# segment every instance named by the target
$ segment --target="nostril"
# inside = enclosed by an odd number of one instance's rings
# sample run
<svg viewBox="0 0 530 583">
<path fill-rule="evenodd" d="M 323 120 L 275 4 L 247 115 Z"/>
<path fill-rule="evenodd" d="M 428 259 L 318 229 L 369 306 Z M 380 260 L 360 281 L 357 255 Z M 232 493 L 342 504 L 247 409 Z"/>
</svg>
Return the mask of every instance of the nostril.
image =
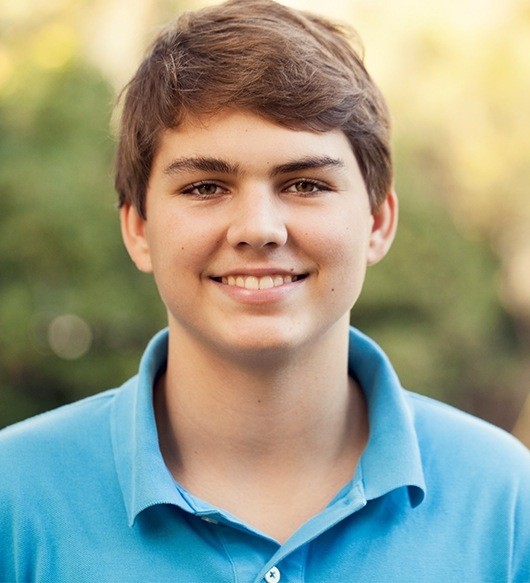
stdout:
<svg viewBox="0 0 530 583">
<path fill-rule="evenodd" d="M 281 244 L 280 242 L 272 241 L 261 241 L 258 239 L 249 239 L 250 240 L 246 240 L 240 241 L 237 245 L 237 247 L 242 248 L 249 247 L 258 248 L 262 248 L 271 249 L 280 246 Z"/>
<path fill-rule="evenodd" d="M 270 212 L 266 215 L 261 215 L 255 212 L 252 217 L 248 214 L 240 213 L 235 214 L 233 220 L 229 226 L 227 233 L 228 242 L 234 247 L 241 249 L 250 247 L 271 250 L 281 246 L 285 244 L 287 240 L 287 227 L 279 214 Z"/>
</svg>

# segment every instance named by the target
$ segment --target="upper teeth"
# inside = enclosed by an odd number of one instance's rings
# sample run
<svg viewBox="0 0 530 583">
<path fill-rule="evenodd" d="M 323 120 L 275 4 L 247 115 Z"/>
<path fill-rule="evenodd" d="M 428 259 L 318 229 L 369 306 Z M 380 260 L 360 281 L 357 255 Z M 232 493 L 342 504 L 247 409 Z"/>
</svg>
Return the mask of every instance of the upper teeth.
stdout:
<svg viewBox="0 0 530 583">
<path fill-rule="evenodd" d="M 222 277 L 222 283 L 228 285 L 254 290 L 262 290 L 280 286 L 291 282 L 296 279 L 296 276 L 286 275 L 277 275 L 269 275 L 261 277 L 253 276 L 242 276 L 244 275 Z"/>
</svg>

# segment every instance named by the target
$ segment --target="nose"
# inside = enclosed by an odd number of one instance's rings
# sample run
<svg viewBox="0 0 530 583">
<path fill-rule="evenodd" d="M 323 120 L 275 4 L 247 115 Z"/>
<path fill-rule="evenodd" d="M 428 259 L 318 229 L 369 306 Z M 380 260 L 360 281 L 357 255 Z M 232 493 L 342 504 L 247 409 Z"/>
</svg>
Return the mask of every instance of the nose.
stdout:
<svg viewBox="0 0 530 583">
<path fill-rule="evenodd" d="M 281 204 L 274 192 L 267 189 L 258 187 L 245 192 L 239 192 L 233 201 L 232 214 L 227 234 L 228 243 L 234 247 L 241 247 L 248 246 L 254 248 L 274 247 L 284 245 L 287 240 L 287 229 L 281 208 Z"/>
</svg>

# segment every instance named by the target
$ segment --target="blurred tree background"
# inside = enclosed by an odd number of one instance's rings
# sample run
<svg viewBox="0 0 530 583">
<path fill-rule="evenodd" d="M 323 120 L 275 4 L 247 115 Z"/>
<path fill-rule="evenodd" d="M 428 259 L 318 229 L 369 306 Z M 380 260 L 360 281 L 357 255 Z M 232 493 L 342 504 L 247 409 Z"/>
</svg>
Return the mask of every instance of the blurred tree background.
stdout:
<svg viewBox="0 0 530 583">
<path fill-rule="evenodd" d="M 370 269 L 364 294 L 352 313 L 352 322 L 374 337 L 389 354 L 405 386 L 453 404 L 511 430 L 530 388 L 530 118 L 530 5 L 524 0 L 456 0 L 435 4 L 404 0 L 389 3 L 382 0 L 329 0 L 325 13 L 352 23 L 365 41 L 367 65 L 388 98 L 395 120 L 396 185 L 401 201 L 401 227 L 393 250 L 382 264 Z M 135 271 L 121 244 L 112 183 L 113 140 L 111 118 L 116 94 L 134 70 L 149 39 L 176 13 L 208 2 L 155 0 L 9 0 L 0 7 L 0 427 L 36 413 L 118 384 L 135 373 L 140 355 L 152 334 L 164 325 L 165 316 L 151 278 Z M 285 2 L 322 13 L 316 1 Z"/>
</svg>

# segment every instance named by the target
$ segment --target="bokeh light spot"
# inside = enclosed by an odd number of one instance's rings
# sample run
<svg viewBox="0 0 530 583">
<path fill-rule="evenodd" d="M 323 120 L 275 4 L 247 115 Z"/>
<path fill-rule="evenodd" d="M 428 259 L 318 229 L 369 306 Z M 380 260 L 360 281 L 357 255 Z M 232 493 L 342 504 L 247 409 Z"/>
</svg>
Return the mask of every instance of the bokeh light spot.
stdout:
<svg viewBox="0 0 530 583">
<path fill-rule="evenodd" d="M 92 343 L 92 332 L 89 326 L 84 320 L 77 316 L 72 314 L 65 314 L 55 318 L 50 324 L 48 328 L 48 341 L 53 351 L 60 357 L 64 359 L 71 360 L 79 358 L 88 352 Z"/>
</svg>

